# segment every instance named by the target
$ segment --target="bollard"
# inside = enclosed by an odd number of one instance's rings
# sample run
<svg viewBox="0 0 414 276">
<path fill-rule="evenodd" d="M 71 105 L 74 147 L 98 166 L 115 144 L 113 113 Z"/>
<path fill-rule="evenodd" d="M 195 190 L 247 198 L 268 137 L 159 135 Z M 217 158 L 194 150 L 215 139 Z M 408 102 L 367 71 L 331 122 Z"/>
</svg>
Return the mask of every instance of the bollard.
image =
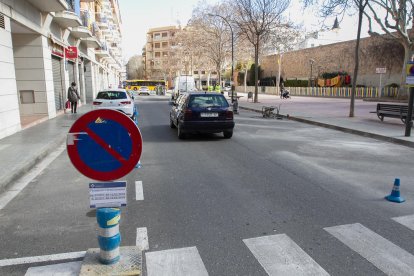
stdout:
<svg viewBox="0 0 414 276">
<path fill-rule="evenodd" d="M 100 248 L 99 259 L 102 264 L 113 264 L 118 262 L 120 258 L 120 253 L 119 246 L 121 241 L 121 237 L 119 231 L 119 225 L 121 210 L 118 208 L 98 208 L 97 211 L 96 216 L 99 228 L 98 239 L 99 244 Z"/>
</svg>

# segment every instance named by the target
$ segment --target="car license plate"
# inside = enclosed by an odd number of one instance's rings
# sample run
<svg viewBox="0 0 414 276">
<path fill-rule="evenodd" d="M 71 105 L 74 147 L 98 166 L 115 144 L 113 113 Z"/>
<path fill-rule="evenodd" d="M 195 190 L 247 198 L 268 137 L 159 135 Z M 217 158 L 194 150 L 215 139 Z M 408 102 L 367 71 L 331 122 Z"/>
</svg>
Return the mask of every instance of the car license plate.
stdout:
<svg viewBox="0 0 414 276">
<path fill-rule="evenodd" d="M 218 117 L 218 113 L 214 112 L 210 112 L 212 113 L 200 113 L 200 116 L 203 117 Z"/>
</svg>

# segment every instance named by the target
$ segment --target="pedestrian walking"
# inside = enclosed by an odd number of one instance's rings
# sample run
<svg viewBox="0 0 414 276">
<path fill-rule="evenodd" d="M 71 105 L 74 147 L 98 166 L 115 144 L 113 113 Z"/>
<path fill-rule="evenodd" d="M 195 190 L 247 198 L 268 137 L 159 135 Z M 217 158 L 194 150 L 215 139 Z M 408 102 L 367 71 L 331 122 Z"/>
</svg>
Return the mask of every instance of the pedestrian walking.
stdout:
<svg viewBox="0 0 414 276">
<path fill-rule="evenodd" d="M 75 82 L 72 82 L 71 85 L 68 90 L 68 100 L 70 101 L 71 105 L 71 113 L 76 113 L 78 100 L 80 99 L 80 97 L 77 90 Z"/>
</svg>

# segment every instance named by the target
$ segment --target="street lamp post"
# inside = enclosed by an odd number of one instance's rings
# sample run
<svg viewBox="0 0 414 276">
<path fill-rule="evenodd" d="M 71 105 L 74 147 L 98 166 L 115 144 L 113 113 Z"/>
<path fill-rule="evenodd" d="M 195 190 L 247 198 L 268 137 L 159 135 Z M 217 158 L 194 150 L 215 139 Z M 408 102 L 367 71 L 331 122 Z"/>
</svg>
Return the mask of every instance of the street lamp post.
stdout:
<svg viewBox="0 0 414 276">
<path fill-rule="evenodd" d="M 209 12 L 208 16 L 214 16 L 219 17 L 225 21 L 228 25 L 230 29 L 231 33 L 231 61 L 232 65 L 231 70 L 231 101 L 233 105 L 233 110 L 236 114 L 237 112 L 237 103 L 235 107 L 234 100 L 234 36 L 233 31 L 231 25 L 226 18 L 220 15 L 216 14 L 210 14 Z"/>
</svg>

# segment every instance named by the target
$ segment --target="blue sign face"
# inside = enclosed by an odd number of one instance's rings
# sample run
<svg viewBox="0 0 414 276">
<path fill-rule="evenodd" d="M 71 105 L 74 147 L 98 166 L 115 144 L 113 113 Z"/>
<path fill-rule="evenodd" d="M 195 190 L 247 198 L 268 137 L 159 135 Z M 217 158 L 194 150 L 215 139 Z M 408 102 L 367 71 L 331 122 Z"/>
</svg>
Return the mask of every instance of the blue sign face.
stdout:
<svg viewBox="0 0 414 276">
<path fill-rule="evenodd" d="M 117 111 L 101 109 L 89 112 L 77 120 L 71 128 L 68 135 L 67 147 L 69 156 L 72 162 L 77 169 L 86 176 L 98 180 L 108 181 L 120 178 L 130 172 L 138 162 L 142 151 L 142 140 L 140 132 L 134 122 L 128 117 L 122 113 Z"/>
<path fill-rule="evenodd" d="M 127 160 L 131 154 L 132 150 L 132 140 L 124 126 L 121 125 L 117 122 L 110 120 L 105 120 L 105 122 L 97 124 L 95 122 L 88 124 L 88 128 L 98 136 L 99 136 L 106 145 L 110 145 L 112 149 L 122 157 L 121 159 L 113 153 L 112 154 L 99 144 L 94 138 L 89 135 L 79 135 L 78 137 L 80 141 L 77 146 L 80 158 L 86 164 L 88 164 L 91 169 L 104 172 L 110 172 L 118 169 L 122 166 L 121 160 L 122 160 Z"/>
</svg>

